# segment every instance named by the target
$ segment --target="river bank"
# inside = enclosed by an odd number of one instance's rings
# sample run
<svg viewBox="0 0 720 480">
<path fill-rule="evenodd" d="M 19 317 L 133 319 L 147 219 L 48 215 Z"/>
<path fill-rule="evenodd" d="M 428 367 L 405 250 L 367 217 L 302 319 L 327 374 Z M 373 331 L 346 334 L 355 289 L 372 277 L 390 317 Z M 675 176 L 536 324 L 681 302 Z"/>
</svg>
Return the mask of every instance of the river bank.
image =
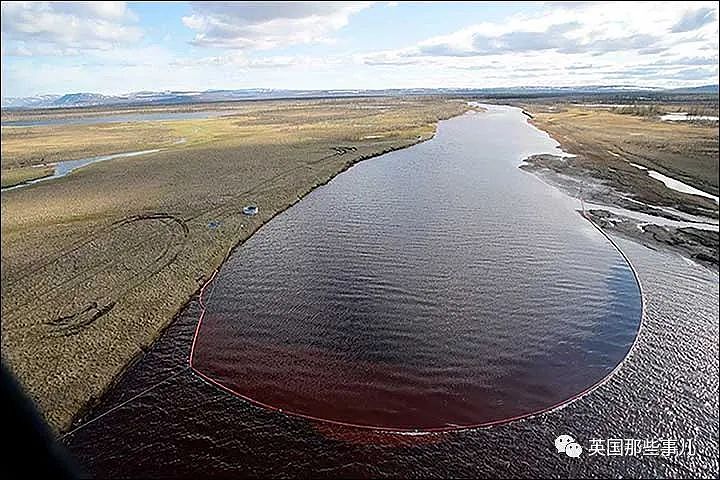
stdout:
<svg viewBox="0 0 720 480">
<path fill-rule="evenodd" d="M 207 307 L 193 347 L 192 368 L 201 376 L 235 394 L 284 413 L 374 429 L 436 431 L 499 423 L 556 407 L 601 382 L 623 358 L 635 337 L 640 316 L 639 289 L 625 260 L 577 215 L 573 204 L 516 168 L 516 159 L 526 152 L 555 152 L 557 143 L 527 123 L 520 112 L 510 107 L 488 107 L 484 113 L 465 115 L 442 123 L 434 140 L 354 167 L 262 229 L 223 265 L 204 298 Z M 576 374 L 559 375 L 566 367 L 556 359 L 576 360 Z M 541 290 L 548 297 L 565 299 L 563 306 L 536 297 Z M 596 347 L 586 352 L 579 336 Z M 508 325 L 524 334 L 509 334 Z"/>
<path fill-rule="evenodd" d="M 39 166 L 23 167 L 4 172 L 2 173 L 1 182 L 1 188 L 3 190 L 27 184 L 33 181 L 48 177 L 53 175 L 54 169 L 52 166 Z"/>
<path fill-rule="evenodd" d="M 98 477 L 130 476 L 185 477 L 197 475 L 363 477 L 495 477 L 542 478 L 550 476 L 608 478 L 620 471 L 631 477 L 718 477 L 717 423 L 711 420 L 718 416 L 717 382 L 707 384 L 707 376 L 714 378 L 718 374 L 717 275 L 666 251 L 654 251 L 627 239 L 616 238 L 636 268 L 643 284 L 647 310 L 637 345 L 621 370 L 599 389 L 566 407 L 537 417 L 497 427 L 421 437 L 375 434 L 344 428 L 344 442 L 330 435 L 337 430 L 322 431 L 305 421 L 260 408 L 217 389 L 184 367 L 201 307 L 195 297 L 146 355 L 123 376 L 85 417 L 88 421 L 172 375 L 177 377 L 62 440 L 85 473 Z M 552 444 L 557 432 L 570 432 L 587 449 L 592 439 L 622 438 L 691 440 L 693 450 L 671 457 L 649 456 L 584 456 L 572 462 L 555 455 Z M 237 451 L 254 453 L 239 460 Z M 181 455 L 194 450 L 195 455 Z"/>
<path fill-rule="evenodd" d="M 2 189 L 3 192 L 29 186 L 37 183 L 51 180 L 61 178 L 80 168 L 102 161 L 112 160 L 117 158 L 130 157 L 159 152 L 159 149 L 153 149 L 134 152 L 125 152 L 108 155 L 74 160 L 62 161 L 45 166 L 23 167 L 19 169 L 14 169 L 4 173 L 3 183 L 7 177 L 13 178 L 17 176 L 12 174 L 19 170 L 23 171 L 28 170 L 36 170 L 38 174 L 32 175 L 27 175 L 19 181 L 4 183 Z"/>
<path fill-rule="evenodd" d="M 441 181 L 455 163 L 443 164 L 443 157 L 458 150 L 451 144 L 433 151 L 431 164 L 404 149 L 393 154 L 393 161 L 364 162 L 329 185 L 268 224 L 222 268 L 235 273 L 222 279 L 228 288 L 208 291 L 202 302 L 195 297 L 151 349 L 79 423 L 110 413 L 65 437 L 64 442 L 86 470 L 97 476 L 128 475 L 172 476 L 211 475 L 284 476 L 322 475 L 327 477 L 476 476 L 614 476 L 619 470 L 630 476 L 711 476 L 717 472 L 717 425 L 707 420 L 717 416 L 716 385 L 707 385 L 706 378 L 717 373 L 717 275 L 673 255 L 612 237 L 639 272 L 647 309 L 636 345 L 619 370 L 596 390 L 559 410 L 492 428 L 419 436 L 364 432 L 344 427 L 327 427 L 256 406 L 213 386 L 187 370 L 188 352 L 201 313 L 206 306 L 258 309 L 257 315 L 234 308 L 231 320 L 244 336 L 218 336 L 232 343 L 261 333 L 268 317 L 278 338 L 290 346 L 309 338 L 326 347 L 338 336 L 334 326 L 363 340 L 383 318 L 396 330 L 419 318 L 424 334 L 411 350 L 385 347 L 382 341 L 338 342 L 342 352 L 387 356 L 390 363 L 414 368 L 413 352 L 431 353 L 435 344 L 459 358 L 481 350 L 472 335 L 474 348 L 454 348 L 464 337 L 433 326 L 440 324 L 459 334 L 458 322 L 475 318 L 486 308 L 500 307 L 494 314 L 522 316 L 527 309 L 535 327 L 550 308 L 581 308 L 583 315 L 563 315 L 547 333 L 558 332 L 583 319 L 596 294 L 574 301 L 548 290 L 558 288 L 570 295 L 594 289 L 593 280 L 604 271 L 601 300 L 615 305 L 623 296 L 616 269 L 596 268 L 607 241 L 575 212 L 576 204 L 541 184 L 535 177 L 518 172 L 515 153 L 505 157 L 474 147 L 466 162 L 473 166 L 474 155 L 486 155 L 475 175 L 468 175 L 464 163 L 453 175 L 465 174 L 459 182 L 425 181 L 419 173 Z M 593 438 L 692 439 L 696 454 L 673 456 L 672 461 L 651 457 L 582 457 L 572 462 L 554 454 L 552 442 L 559 432 L 570 432 L 587 449 Z M 456 276 L 463 283 L 442 289 L 427 285 L 436 294 L 420 296 L 421 314 L 432 302 L 446 305 L 436 314 L 406 315 L 405 291 L 388 284 L 384 295 L 377 295 L 383 279 L 411 273 L 418 262 L 408 262 L 431 227 L 449 232 L 442 249 L 430 249 L 435 280 Z M 546 382 L 585 376 L 585 363 L 567 352 L 556 357 L 558 376 L 539 372 L 532 377 L 544 381 L 531 391 L 547 395 Z M 487 202 L 486 189 L 525 213 L 513 216 L 523 234 L 508 234 L 508 212 L 500 208 L 477 209 L 454 196 L 459 192 Z M 429 218 L 414 196 L 411 210 L 398 201 L 388 210 L 387 193 L 403 196 L 411 194 L 462 212 L 461 226 L 442 209 Z M 589 355 L 602 350 L 596 336 L 616 327 L 629 319 L 624 314 L 584 330 Z M 548 340 L 545 335 L 510 335 L 511 348 L 500 349 L 510 356 L 537 337 L 546 347 L 563 349 L 568 342 Z M 292 299 L 297 288 L 301 299 L 320 299 L 329 306 L 320 313 L 335 320 L 330 324 L 320 322 Z M 467 253 L 466 239 L 475 239 L 485 251 L 468 262 L 454 263 L 453 237 Z M 570 231 L 555 236 L 540 228 L 527 228 L 527 222 L 558 221 L 571 222 Z M 505 126 L 489 122 L 485 135 L 471 135 L 506 149 L 508 143 L 499 133 Z M 329 228 L 311 242 L 304 237 L 313 232 L 305 220 L 314 212 L 327 220 Z M 483 302 L 463 311 L 479 279 L 490 278 L 481 290 L 498 285 L 505 292 L 480 291 Z M 510 197 L 495 168 L 506 172 L 530 191 Z M 338 234 L 344 249 L 322 255 L 327 230 Z M 482 323 L 485 342 L 508 338 L 494 329 L 490 314 Z M 382 262 L 360 268 L 372 257 L 392 259 L 392 277 L 383 277 Z M 314 249 L 314 255 L 296 255 L 298 262 L 285 262 L 286 254 L 301 247 Z M 332 308 L 331 299 L 353 298 L 352 311 Z M 366 309 L 373 296 L 393 305 L 392 309 Z M 295 282 L 296 275 L 337 279 L 331 282 Z M 277 303 L 292 307 L 280 310 L 286 322 L 272 322 Z M 291 293 L 258 295 L 265 285 Z M 405 189 L 387 188 L 391 171 Z M 342 223 L 322 207 L 337 204 Z M 282 232 L 299 232 L 305 240 L 296 244 Z M 394 237 L 390 231 L 414 228 L 412 236 Z M 347 241 L 348 233 L 365 232 L 365 241 Z M 364 193 L 359 201 L 343 189 L 353 186 Z M 352 312 L 365 316 L 363 322 L 347 321 Z M 508 361 L 490 362 L 485 354 L 483 364 L 519 365 Z M 557 258 L 563 268 L 542 268 Z M 486 276 L 461 274 L 473 267 Z M 548 201 L 558 208 L 537 212 Z M 253 355 L 257 350 L 239 349 L 241 355 Z M 237 451 L 254 453 L 239 461 Z M 369 181 L 362 181 L 361 171 L 372 173 Z M 537 245 L 555 250 L 533 253 Z M 544 288 L 528 288 L 535 278 Z M 303 318 L 302 328 L 286 328 Z M 149 394 L 133 397 L 158 384 Z M 496 278 L 492 264 L 504 275 Z M 533 248 L 524 243 L 530 235 Z M 372 181 L 380 174 L 385 182 Z M 328 269 L 336 262 L 340 270 Z"/>
<path fill-rule="evenodd" d="M 587 212 L 603 227 L 652 248 L 668 249 L 716 270 L 718 266 L 717 129 L 703 125 L 669 124 L 659 119 L 639 117 L 577 105 L 571 107 L 536 104 L 526 107 L 535 112 L 531 122 L 552 135 L 571 156 L 535 155 L 525 159 L 520 168 L 534 174 L 585 204 Z"/>
<path fill-rule="evenodd" d="M 575 159 L 546 155 L 528 157 L 520 168 L 537 175 L 545 181 L 587 204 L 590 217 L 605 229 L 610 229 L 625 237 L 639 242 L 652 248 L 666 248 L 714 269 L 718 270 L 718 227 L 717 218 L 710 217 L 712 211 L 705 208 L 684 208 L 676 203 L 668 201 L 671 206 L 665 208 L 639 201 L 634 198 L 644 198 L 642 186 L 654 181 L 645 172 L 632 169 L 620 173 L 610 168 L 599 166 L 594 169 L 578 167 Z M 605 175 L 597 175 L 597 170 L 609 173 Z M 619 180 L 623 186 L 618 188 Z"/>
<path fill-rule="evenodd" d="M 203 120 L 205 129 L 219 122 L 222 135 L 210 143 L 188 145 L 139 157 L 118 158 L 79 169 L 69 176 L 2 193 L 2 259 L 3 357 L 58 432 L 67 429 L 77 412 L 102 394 L 140 352 L 146 351 L 185 303 L 225 258 L 229 248 L 248 239 L 258 228 L 313 189 L 360 160 L 414 144 L 433 136 L 437 121 L 467 111 L 466 103 L 440 100 L 382 100 L 382 109 L 357 108 L 340 101 L 294 102 L 278 106 L 269 114 L 247 118 Z M 255 202 L 261 210 L 254 218 L 241 215 L 243 205 Z"/>
</svg>

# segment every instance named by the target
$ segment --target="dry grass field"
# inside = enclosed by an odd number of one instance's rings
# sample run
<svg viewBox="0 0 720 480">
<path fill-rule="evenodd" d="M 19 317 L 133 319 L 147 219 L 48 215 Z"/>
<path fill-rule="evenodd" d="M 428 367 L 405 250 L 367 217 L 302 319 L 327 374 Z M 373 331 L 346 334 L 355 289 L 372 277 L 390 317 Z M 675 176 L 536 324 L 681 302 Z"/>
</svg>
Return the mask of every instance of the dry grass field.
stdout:
<svg viewBox="0 0 720 480">
<path fill-rule="evenodd" d="M 2 193 L 2 355 L 40 407 L 53 427 L 63 431 L 86 402 L 100 395 L 131 359 L 153 342 L 177 312 L 223 260 L 229 248 L 249 237 L 258 227 L 316 187 L 359 160 L 410 145 L 432 136 L 438 119 L 450 118 L 468 109 L 464 102 L 436 99 L 386 99 L 265 102 L 239 104 L 232 117 L 162 122 L 2 129 L 2 178 L 19 168 L 55 160 L 161 147 L 163 151 L 142 156 L 119 158 L 84 167 L 63 178 Z M 242 216 L 241 208 L 252 201 L 261 209 L 256 217 Z"/>
<path fill-rule="evenodd" d="M 405 106 L 412 108 L 413 101 L 400 101 L 396 99 L 357 99 L 343 104 L 337 100 L 244 102 L 219 107 L 214 104 L 205 106 L 208 110 L 225 112 L 223 116 L 185 120 L 150 121 L 80 125 L 13 127 L 2 127 L 2 169 L 4 173 L 15 168 L 114 153 L 160 148 L 173 148 L 179 145 L 184 147 L 210 143 L 238 136 L 265 135 L 269 127 L 281 126 L 301 131 L 323 122 L 323 128 L 333 129 L 333 124 L 362 120 L 353 130 L 354 139 L 361 139 L 365 134 L 392 137 L 394 132 L 404 130 L 412 122 L 423 119 L 406 117 L 398 110 Z M 5 114 L 3 118 L 18 120 L 65 117 L 78 115 L 64 110 L 58 113 L 30 114 L 20 117 L 18 113 Z M 157 113 L 157 107 L 149 111 L 145 109 L 108 111 L 113 114 L 146 113 Z M 97 116 L 100 112 L 92 111 L 88 116 Z M 392 124 L 393 119 L 398 121 L 397 125 Z M 381 123 L 373 123 L 382 118 Z"/>
<path fill-rule="evenodd" d="M 534 116 L 532 122 L 562 144 L 563 149 L 578 156 L 549 166 L 564 174 L 599 179 L 622 194 L 648 205 L 674 208 L 689 213 L 717 218 L 719 208 L 713 200 L 672 190 L 629 163 L 634 163 L 656 171 L 712 194 L 718 195 L 718 128 L 714 125 L 662 121 L 657 118 L 616 113 L 610 110 L 575 106 L 551 106 L 534 104 L 525 106 Z M 628 203 L 625 208 L 642 209 L 644 205 Z"/>
<path fill-rule="evenodd" d="M 51 166 L 46 166 L 38 165 L 36 166 L 32 166 L 15 168 L 2 171 L 1 184 L 2 188 L 14 186 L 32 180 L 45 177 L 53 174 L 54 168 Z"/>
<path fill-rule="evenodd" d="M 534 155 L 520 167 L 535 173 L 569 194 L 601 206 L 619 207 L 673 220 L 693 219 L 704 223 L 718 221 L 718 204 L 714 199 L 682 192 L 670 188 L 633 164 L 654 170 L 714 195 L 718 194 L 718 122 L 665 122 L 657 114 L 669 111 L 699 111 L 712 114 L 711 104 L 694 107 L 690 105 L 653 104 L 650 109 L 621 109 L 615 107 L 539 102 L 522 106 L 533 113 L 532 122 L 561 143 L 564 150 L 576 156 L 567 158 L 548 155 Z M 718 269 L 718 231 L 652 224 L 598 207 L 589 211 L 596 223 L 609 230 L 653 248 L 667 248 L 713 269 Z"/>
<path fill-rule="evenodd" d="M 74 160 L 91 156 L 163 147 L 168 147 L 181 138 L 179 134 L 175 134 L 171 126 L 164 122 L 148 123 L 118 123 L 91 125 L 20 127 L 2 127 L 2 158 L 1 165 L 3 178 L 14 169 L 66 160 Z"/>
</svg>

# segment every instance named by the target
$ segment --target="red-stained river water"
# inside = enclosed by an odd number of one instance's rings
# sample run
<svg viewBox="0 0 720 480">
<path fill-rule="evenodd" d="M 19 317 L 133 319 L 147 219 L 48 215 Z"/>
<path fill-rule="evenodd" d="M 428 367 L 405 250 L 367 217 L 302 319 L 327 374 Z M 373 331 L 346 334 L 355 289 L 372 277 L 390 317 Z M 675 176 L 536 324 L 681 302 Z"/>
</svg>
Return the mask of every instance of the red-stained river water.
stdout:
<svg viewBox="0 0 720 480">
<path fill-rule="evenodd" d="M 632 269 L 611 242 L 577 212 L 578 204 L 517 167 L 530 154 L 559 152 L 554 141 L 527 123 L 519 109 L 492 106 L 488 112 L 474 113 L 442 122 L 434 140 L 359 163 L 272 220 L 232 254 L 202 295 L 206 309 L 194 343 L 193 371 L 184 371 L 201 308 L 193 301 L 147 357 L 130 370 L 89 418 L 176 371 L 179 376 L 65 440 L 84 467 L 94 473 L 118 473 L 123 459 L 130 460 L 129 471 L 154 475 L 198 473 L 260 475 L 381 475 L 521 474 L 508 463 L 522 451 L 537 459 L 538 445 L 547 443 L 547 455 L 553 456 L 552 438 L 594 424 L 599 432 L 623 411 L 612 400 L 613 379 L 598 390 L 607 397 L 599 408 L 595 392 L 564 409 L 508 425 L 425 438 L 384 434 L 383 442 L 343 424 L 391 430 L 441 430 L 496 423 L 550 409 L 601 383 L 627 357 L 641 326 L 642 300 Z M 704 292 L 714 280 L 694 280 L 705 316 L 718 306 Z M 569 418 L 588 397 L 596 410 L 613 407 L 612 414 L 583 411 Z M 538 465 L 534 475 L 553 475 L 553 465 Z M 665 315 L 657 302 L 650 305 L 656 322 Z M 615 398 L 632 399 L 626 386 Z M 554 422 L 550 429 L 541 427 L 548 417 Z M 638 391 L 656 391 L 637 384 Z"/>
</svg>

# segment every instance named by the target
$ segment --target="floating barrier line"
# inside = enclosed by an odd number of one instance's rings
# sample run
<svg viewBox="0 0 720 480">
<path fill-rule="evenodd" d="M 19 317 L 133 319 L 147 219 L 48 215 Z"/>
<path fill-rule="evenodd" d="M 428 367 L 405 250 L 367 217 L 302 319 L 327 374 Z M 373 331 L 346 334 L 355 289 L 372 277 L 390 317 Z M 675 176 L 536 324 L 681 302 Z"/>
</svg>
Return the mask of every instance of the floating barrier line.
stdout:
<svg viewBox="0 0 720 480">
<path fill-rule="evenodd" d="M 203 296 L 204 292 L 207 287 L 215 278 L 218 272 L 220 267 L 218 267 L 207 281 L 201 288 L 199 293 L 198 302 L 201 307 L 201 311 L 197 325 L 194 334 L 192 342 L 189 356 L 188 367 L 194 371 L 193 360 L 196 343 L 200 328 L 207 308 L 204 302 Z M 214 286 L 213 289 L 214 292 Z"/>
<path fill-rule="evenodd" d="M 89 425 L 135 400 L 145 395 L 159 386 L 173 379 L 182 373 L 186 372 L 190 368 L 186 366 L 186 367 L 144 390 L 125 401 L 113 407 L 108 410 L 71 430 L 61 435 L 59 438 L 61 440 L 71 435 Z"/>
<path fill-rule="evenodd" d="M 207 308 L 203 299 L 203 295 L 206 288 L 215 278 L 221 267 L 218 267 L 207 282 L 202 287 L 199 294 L 199 303 L 202 308 L 195 331 L 188 361 L 190 370 L 209 383 L 233 395 L 265 409 L 316 422 L 352 428 L 378 432 L 404 434 L 402 433 L 426 434 L 456 432 L 504 425 L 521 420 L 533 418 L 537 416 L 564 408 L 592 392 L 610 380 L 631 356 L 635 349 L 643 327 L 645 312 L 645 303 L 642 285 L 638 274 L 627 256 L 611 237 L 582 210 L 581 215 L 595 227 L 610 243 L 622 257 L 632 272 L 640 294 L 640 322 L 637 333 L 627 354 L 615 367 L 611 372 L 594 384 L 567 399 L 542 409 L 502 419 L 474 424 L 424 428 L 397 428 L 358 424 L 323 418 L 297 412 L 290 411 L 265 403 L 242 394 L 213 379 L 193 366 L 193 360 L 197 339 Z"/>
<path fill-rule="evenodd" d="M 112 408 L 60 436 L 60 440 L 69 436 L 145 395 L 159 386 L 172 380 L 189 369 L 207 382 L 233 395 L 265 409 L 316 422 L 358 429 L 387 433 L 408 433 L 421 434 L 444 433 L 491 427 L 508 424 L 517 421 L 531 418 L 564 408 L 597 389 L 612 378 L 632 355 L 635 349 L 643 328 L 645 313 L 644 291 L 638 273 L 627 256 L 612 238 L 582 210 L 581 215 L 605 237 L 623 258 L 632 272 L 640 293 L 641 311 L 640 325 L 634 340 L 627 354 L 617 366 L 601 380 L 580 392 L 561 402 L 539 410 L 507 418 L 475 424 L 418 429 L 406 428 L 397 428 L 358 424 L 322 418 L 297 412 L 287 411 L 275 406 L 267 404 L 242 394 L 220 383 L 197 369 L 193 365 L 194 354 L 198 336 L 207 308 L 204 297 L 206 289 L 215 279 L 219 271 L 219 266 L 201 288 L 198 297 L 198 302 L 201 307 L 201 311 L 194 334 L 187 366 Z M 214 284 L 207 301 L 209 301 L 214 291 Z M 232 248 L 225 257 L 229 257 Z"/>
<path fill-rule="evenodd" d="M 192 368 L 190 364 L 181 370 L 175 373 L 135 395 L 127 400 L 113 407 L 101 414 L 65 433 L 58 437 L 62 440 L 111 413 L 119 409 L 133 401 L 145 395 L 156 388 Z M 210 284 L 215 277 L 219 269 L 216 269 L 210 278 L 202 287 L 199 293 L 199 303 L 202 309 L 201 318 L 205 311 L 206 307 L 204 303 L 203 296 L 205 288 Z M 197 328 L 198 330 L 201 322 L 198 322 L 192 346 L 194 348 L 195 342 L 194 340 L 197 336 Z M 210 295 L 209 299 L 214 291 L 214 285 Z M 191 350 L 191 359 L 192 357 L 192 348 Z"/>
</svg>

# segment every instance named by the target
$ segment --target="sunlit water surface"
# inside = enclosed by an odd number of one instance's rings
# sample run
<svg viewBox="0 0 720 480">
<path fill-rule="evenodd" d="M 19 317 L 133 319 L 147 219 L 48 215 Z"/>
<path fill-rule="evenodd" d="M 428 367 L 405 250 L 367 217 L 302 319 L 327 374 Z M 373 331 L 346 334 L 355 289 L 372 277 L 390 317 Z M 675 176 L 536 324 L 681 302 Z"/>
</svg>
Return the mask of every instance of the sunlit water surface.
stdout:
<svg viewBox="0 0 720 480">
<path fill-rule="evenodd" d="M 607 375 L 625 356 L 638 330 L 640 302 L 631 272 L 609 242 L 574 211 L 575 203 L 515 167 L 524 155 L 554 150 L 554 143 L 512 111 L 501 110 L 444 121 L 434 141 L 358 164 L 270 222 L 235 253 L 218 275 L 198 342 L 197 368 L 242 394 L 357 423 L 433 426 L 480 422 L 562 401 Z M 492 428 L 416 436 L 377 433 L 313 422 L 260 408 L 207 382 L 187 369 L 188 351 L 201 310 L 195 298 L 147 355 L 130 369 L 86 417 L 90 419 L 173 374 L 178 376 L 63 439 L 83 470 L 101 476 L 247 475 L 254 476 L 662 476 L 713 475 L 718 473 L 718 275 L 677 256 L 616 239 L 641 275 L 646 311 L 637 343 L 615 374 L 597 389 L 562 409 Z M 591 438 L 693 438 L 696 454 L 671 457 L 567 457 L 554 452 L 553 439 L 561 433 L 571 434 L 587 448 Z M 359 401 L 321 411 L 311 400 L 328 403 L 334 397 Z M 349 374 L 347 384 L 317 368 Z M 277 398 L 268 397 L 270 384 L 283 390 Z M 366 392 L 389 393 L 389 403 Z M 397 401 L 407 399 L 410 414 L 399 408 Z M 290 373 L 304 376 L 304 383 L 290 379 Z M 451 406 L 437 409 L 438 398 Z"/>
</svg>

